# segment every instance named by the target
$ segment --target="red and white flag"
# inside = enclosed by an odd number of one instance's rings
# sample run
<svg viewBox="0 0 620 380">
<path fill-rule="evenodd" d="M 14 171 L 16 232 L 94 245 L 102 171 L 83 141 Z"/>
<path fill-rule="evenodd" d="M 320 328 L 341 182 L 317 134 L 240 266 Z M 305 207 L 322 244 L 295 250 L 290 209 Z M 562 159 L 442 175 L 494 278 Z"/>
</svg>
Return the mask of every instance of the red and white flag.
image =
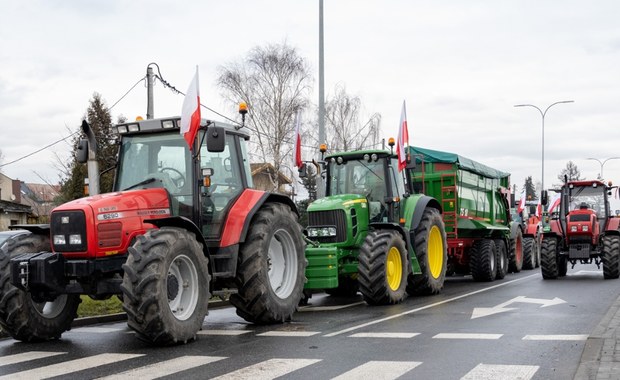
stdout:
<svg viewBox="0 0 620 380">
<path fill-rule="evenodd" d="M 184 137 L 191 151 L 193 148 L 195 137 L 200 126 L 201 117 L 200 108 L 199 83 L 198 66 L 196 66 L 196 72 L 194 77 L 192 80 L 186 93 L 182 108 L 181 119 L 180 132 Z"/>
<path fill-rule="evenodd" d="M 521 196 L 520 201 L 517 208 L 517 213 L 520 214 L 525 208 L 526 195 L 526 191 L 525 187 L 524 187 L 521 193 Z"/>
<path fill-rule="evenodd" d="M 295 135 L 294 146 L 294 165 L 300 168 L 303 164 L 301 157 L 301 138 L 300 131 L 301 117 L 301 113 L 299 110 L 296 115 Z"/>
<path fill-rule="evenodd" d="M 539 199 L 536 208 L 535 216 L 539 218 L 542 216 L 542 206 L 540 198 Z"/>
<path fill-rule="evenodd" d="M 399 172 L 405 168 L 407 164 L 406 160 L 406 156 L 405 145 L 409 145 L 408 141 L 409 141 L 405 102 L 404 100 L 403 103 L 400 121 L 399 128 L 397 145 L 398 167 Z"/>
<path fill-rule="evenodd" d="M 561 195 L 561 193 L 555 193 L 549 204 L 550 204 L 548 211 L 550 213 L 554 212 L 556 208 L 560 205 Z"/>
</svg>

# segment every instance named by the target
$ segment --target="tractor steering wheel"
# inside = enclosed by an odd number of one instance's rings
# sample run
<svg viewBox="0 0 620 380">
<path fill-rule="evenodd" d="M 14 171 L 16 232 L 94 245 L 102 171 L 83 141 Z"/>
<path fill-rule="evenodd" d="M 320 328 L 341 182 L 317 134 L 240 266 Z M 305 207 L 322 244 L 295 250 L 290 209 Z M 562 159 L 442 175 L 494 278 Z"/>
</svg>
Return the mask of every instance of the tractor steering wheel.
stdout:
<svg viewBox="0 0 620 380">
<path fill-rule="evenodd" d="M 159 170 L 162 174 L 166 171 L 174 172 L 175 176 L 168 174 L 168 175 L 173 183 L 177 188 L 177 190 L 179 190 L 184 186 L 185 182 L 185 176 L 178 170 L 174 168 L 170 167 L 163 167 Z"/>
</svg>

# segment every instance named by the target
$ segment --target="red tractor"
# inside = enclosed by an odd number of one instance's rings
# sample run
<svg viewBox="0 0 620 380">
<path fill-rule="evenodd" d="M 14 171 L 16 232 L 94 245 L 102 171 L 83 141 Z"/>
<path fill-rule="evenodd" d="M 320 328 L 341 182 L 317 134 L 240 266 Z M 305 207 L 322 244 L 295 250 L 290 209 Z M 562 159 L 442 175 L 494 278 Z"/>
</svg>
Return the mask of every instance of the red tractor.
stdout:
<svg viewBox="0 0 620 380">
<path fill-rule="evenodd" d="M 122 299 L 129 325 L 141 340 L 162 345 L 187 342 L 194 339 L 205 318 L 210 297 L 227 294 L 240 316 L 250 322 L 261 324 L 282 322 L 291 318 L 301 298 L 305 279 L 304 242 L 295 205 L 288 197 L 251 189 L 252 180 L 246 148 L 249 136 L 238 127 L 203 120 L 191 151 L 179 130 L 180 117 L 145 120 L 113 126 L 119 136 L 119 148 L 113 192 L 82 198 L 57 207 L 52 211 L 50 225 L 21 225 L 30 232 L 10 238 L 0 248 L 0 326 L 16 339 L 24 341 L 41 341 L 59 338 L 71 325 L 83 294 L 97 300 L 119 295 Z"/>
<path fill-rule="evenodd" d="M 541 251 L 541 263 L 542 275 L 544 279 L 553 279 L 566 275 L 568 263 L 574 267 L 576 263 L 589 264 L 593 262 L 599 267 L 603 265 L 604 279 L 615 279 L 619 277 L 620 271 L 620 219 L 612 217 L 608 197 L 611 193 L 611 187 L 598 180 L 565 182 L 560 191 L 560 205 L 559 212 L 551 219 L 549 224 L 545 223 Z"/>
<path fill-rule="evenodd" d="M 525 207 L 522 213 L 523 227 L 523 269 L 536 269 L 540 264 L 540 251 L 542 239 L 542 225 L 540 215 L 542 214 L 539 209 L 540 205 L 539 201 L 527 200 L 525 203 Z"/>
</svg>

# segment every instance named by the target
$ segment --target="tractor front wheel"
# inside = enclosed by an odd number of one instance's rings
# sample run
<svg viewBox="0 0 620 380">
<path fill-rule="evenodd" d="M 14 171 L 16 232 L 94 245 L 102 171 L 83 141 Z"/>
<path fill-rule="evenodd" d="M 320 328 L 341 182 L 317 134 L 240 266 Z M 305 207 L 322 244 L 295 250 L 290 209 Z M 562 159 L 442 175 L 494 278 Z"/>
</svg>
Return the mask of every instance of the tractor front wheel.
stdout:
<svg viewBox="0 0 620 380">
<path fill-rule="evenodd" d="M 288 206 L 278 203 L 266 203 L 253 218 L 245 242 L 240 248 L 236 280 L 239 293 L 231 295 L 230 301 L 236 308 L 237 314 L 249 322 L 260 324 L 281 323 L 291 319 L 301 299 L 305 280 L 305 269 L 306 265 L 304 240 L 295 214 Z"/>
<path fill-rule="evenodd" d="M 196 239 L 194 234 L 184 229 L 175 227 L 162 227 L 161 229 L 149 230 L 145 235 L 139 236 L 135 244 L 130 248 L 127 261 L 123 266 L 124 276 L 121 288 L 123 292 L 123 308 L 127 314 L 129 326 L 136 331 L 138 337 L 148 342 L 160 345 L 183 343 L 194 340 L 204 321 L 210 296 L 209 289 L 208 259 L 204 255 L 202 246 Z"/>
<path fill-rule="evenodd" d="M 448 259 L 445 228 L 440 214 L 436 209 L 426 208 L 420 222 L 414 233 L 414 250 L 420 267 L 421 273 L 417 274 L 409 274 L 407 281 L 407 285 L 406 290 L 409 295 L 424 295 L 437 294 L 442 290 L 446 276 Z"/>
<path fill-rule="evenodd" d="M 71 328 L 71 324 L 77 315 L 77 309 L 81 300 L 78 295 L 72 295 L 62 294 L 52 301 L 46 302 L 36 302 L 32 299 L 30 294 L 13 286 L 10 281 L 11 274 L 9 262 L 10 258 L 26 253 L 35 253 L 50 250 L 50 242 L 48 236 L 32 234 L 25 234 L 9 238 L 0 248 L 0 326 L 15 339 L 28 342 L 36 342 L 57 339 L 66 331 Z"/>
<path fill-rule="evenodd" d="M 396 304 L 402 302 L 406 294 L 405 290 L 408 271 L 407 267 L 408 263 L 405 243 L 402 237 L 398 232 L 391 230 L 375 230 L 368 233 L 364 242 L 360 249 L 358 266 L 359 270 L 358 277 L 361 293 L 368 304 L 375 305 Z"/>
<path fill-rule="evenodd" d="M 603 248 L 603 253 L 602 258 L 604 278 L 607 279 L 615 279 L 619 278 L 620 274 L 620 236 L 612 235 L 604 236 L 602 240 Z"/>
</svg>

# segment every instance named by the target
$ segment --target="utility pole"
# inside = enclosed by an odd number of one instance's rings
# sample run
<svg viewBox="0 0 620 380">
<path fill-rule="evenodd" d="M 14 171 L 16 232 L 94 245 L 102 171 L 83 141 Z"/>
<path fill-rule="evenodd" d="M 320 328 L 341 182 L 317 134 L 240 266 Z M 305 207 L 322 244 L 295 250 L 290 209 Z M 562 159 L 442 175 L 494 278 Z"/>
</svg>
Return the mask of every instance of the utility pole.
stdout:
<svg viewBox="0 0 620 380">
<path fill-rule="evenodd" d="M 319 113 L 318 117 L 319 131 L 319 144 L 326 143 L 325 130 L 325 119 L 324 84 L 324 60 L 323 15 L 323 0 L 319 0 Z M 325 194 L 324 182 L 321 177 L 317 184 L 317 190 L 319 198 Z"/>
<path fill-rule="evenodd" d="M 154 80 L 153 69 L 149 65 L 147 68 L 147 119 L 154 119 L 154 109 L 153 111 L 154 106 L 153 91 Z"/>
</svg>

